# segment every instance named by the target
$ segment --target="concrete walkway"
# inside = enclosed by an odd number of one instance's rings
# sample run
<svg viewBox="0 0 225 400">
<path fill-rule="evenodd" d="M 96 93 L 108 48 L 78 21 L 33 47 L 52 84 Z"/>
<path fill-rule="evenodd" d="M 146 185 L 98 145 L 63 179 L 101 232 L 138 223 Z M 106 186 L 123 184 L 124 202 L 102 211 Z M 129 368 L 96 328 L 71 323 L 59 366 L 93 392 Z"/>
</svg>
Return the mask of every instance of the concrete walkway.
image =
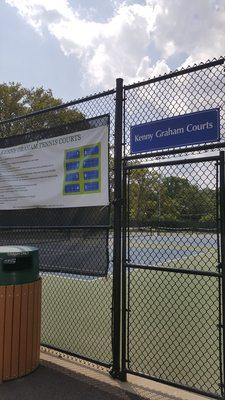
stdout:
<svg viewBox="0 0 225 400">
<path fill-rule="evenodd" d="M 43 365 L 54 369 L 64 373 L 92 386 L 94 392 L 95 388 L 117 396 L 117 399 L 128 400 L 140 399 L 151 400 L 210 400 L 210 397 L 203 396 L 155 382 L 132 375 L 127 375 L 128 381 L 126 382 L 122 382 L 112 379 L 109 374 L 107 369 L 95 366 L 70 356 L 69 357 L 62 353 L 42 347 L 41 356 L 41 361 Z M 113 400 L 116 397 L 112 397 Z"/>
<path fill-rule="evenodd" d="M 141 398 L 131 393 L 127 393 L 111 387 L 106 388 L 103 384 L 103 390 L 99 387 L 94 386 L 75 377 L 72 377 L 48 367 L 40 366 L 37 370 L 28 376 L 17 380 L 4 383 L 0 386 L 0 399 L 3 400 L 77 400 L 138 400 Z"/>
<path fill-rule="evenodd" d="M 134 376 L 128 375 L 128 381 L 123 383 L 110 377 L 108 370 L 102 367 L 98 367 L 86 362 L 53 350 L 42 348 L 41 355 L 41 366 L 34 372 L 26 377 L 17 380 L 4 383 L 0 386 L 0 400 L 145 400 L 206 400 L 210 398 L 174 388 Z"/>
</svg>

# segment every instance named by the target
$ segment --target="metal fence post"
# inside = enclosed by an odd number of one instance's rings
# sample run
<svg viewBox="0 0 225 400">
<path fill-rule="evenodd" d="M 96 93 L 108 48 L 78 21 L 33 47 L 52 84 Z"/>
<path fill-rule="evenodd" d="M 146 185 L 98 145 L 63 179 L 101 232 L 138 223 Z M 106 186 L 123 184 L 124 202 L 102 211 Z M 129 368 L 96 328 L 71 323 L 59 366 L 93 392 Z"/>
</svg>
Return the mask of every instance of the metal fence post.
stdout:
<svg viewBox="0 0 225 400">
<path fill-rule="evenodd" d="M 224 347 L 225 329 L 225 212 L 224 208 L 225 200 L 225 152 L 220 150 L 220 205 L 221 239 L 221 256 L 222 278 L 222 324 L 221 329 L 222 327 L 222 363 L 223 367 L 222 380 L 222 395 L 225 400 L 225 385 L 224 387 L 225 379 L 225 351 Z"/>
<path fill-rule="evenodd" d="M 113 346 L 113 363 L 111 373 L 112 377 L 120 379 L 121 363 L 120 364 L 121 348 L 121 260 L 122 256 L 121 253 L 122 249 L 121 238 L 122 212 L 122 152 L 123 108 L 123 79 L 119 78 L 116 81 L 116 96 L 115 119 L 115 126 L 114 171 L 114 237 L 113 260 L 113 308 L 112 312 L 113 320 L 112 342 Z"/>
<path fill-rule="evenodd" d="M 127 356 L 127 317 L 128 313 L 127 302 L 127 273 L 126 262 L 129 261 L 129 256 L 127 257 L 127 249 L 129 245 L 129 241 L 127 239 L 127 229 L 129 210 L 129 176 L 125 169 L 126 163 L 124 160 L 123 165 L 123 198 L 122 221 L 122 228 L 123 226 L 122 233 L 122 298 L 121 302 L 122 312 L 122 325 L 121 327 L 122 331 L 121 354 L 121 380 L 126 382 L 127 378 L 126 370 Z M 129 227 L 128 230 L 129 233 Z"/>
</svg>

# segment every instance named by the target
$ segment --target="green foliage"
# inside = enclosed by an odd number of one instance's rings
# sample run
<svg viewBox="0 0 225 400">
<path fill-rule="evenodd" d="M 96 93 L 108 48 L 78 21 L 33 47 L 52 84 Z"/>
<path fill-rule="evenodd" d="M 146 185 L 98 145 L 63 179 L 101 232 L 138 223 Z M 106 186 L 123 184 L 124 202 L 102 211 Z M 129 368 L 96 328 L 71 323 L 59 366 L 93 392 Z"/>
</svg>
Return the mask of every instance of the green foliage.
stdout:
<svg viewBox="0 0 225 400">
<path fill-rule="evenodd" d="M 20 83 L 10 82 L 12 83 L 6 84 L 7 83 L 0 84 L 0 119 L 3 120 L 13 118 L 21 115 L 25 115 L 32 112 L 61 105 L 63 103 L 61 99 L 54 97 L 50 89 L 46 90 L 42 87 L 29 89 L 24 88 Z M 84 119 L 84 115 L 75 109 L 68 108 L 64 108 L 56 111 L 51 111 L 47 113 L 13 123 L 2 125 L 0 129 L 1 135 L 3 137 L 15 134 L 21 134 L 30 131 L 53 127 L 59 125 Z"/>
<path fill-rule="evenodd" d="M 206 214 L 208 215 L 203 215 L 200 219 L 201 222 L 213 222 L 211 221 L 215 220 L 215 216 L 212 214 Z"/>
<path fill-rule="evenodd" d="M 216 195 L 214 190 L 208 187 L 203 189 L 186 178 L 174 176 L 165 177 L 157 172 L 146 169 L 132 170 L 130 177 L 130 223 L 139 226 L 153 226 L 162 223 L 178 225 L 180 222 L 187 226 L 193 226 L 199 223 L 214 223 L 216 216 Z"/>
</svg>

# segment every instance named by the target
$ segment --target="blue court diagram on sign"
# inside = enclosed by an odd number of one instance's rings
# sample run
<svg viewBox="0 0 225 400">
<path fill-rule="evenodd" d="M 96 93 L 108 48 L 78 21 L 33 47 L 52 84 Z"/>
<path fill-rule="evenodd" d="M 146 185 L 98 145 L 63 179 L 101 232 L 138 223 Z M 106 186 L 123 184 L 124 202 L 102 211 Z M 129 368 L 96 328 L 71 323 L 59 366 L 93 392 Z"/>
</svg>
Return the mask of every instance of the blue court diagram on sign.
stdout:
<svg viewBox="0 0 225 400">
<path fill-rule="evenodd" d="M 91 170 L 93 171 L 88 171 L 84 172 L 84 180 L 98 179 L 99 177 L 99 171 L 97 170 Z"/>
<path fill-rule="evenodd" d="M 77 162 L 74 162 L 66 163 L 66 170 L 71 170 L 78 169 L 80 164 L 78 160 Z"/>
<path fill-rule="evenodd" d="M 76 173 L 71 173 L 67 174 L 65 178 L 66 182 L 77 181 L 79 180 L 79 174 L 78 172 Z"/>
<path fill-rule="evenodd" d="M 84 190 L 87 191 L 97 191 L 99 188 L 99 183 L 97 182 L 91 182 L 89 183 L 85 183 L 84 186 Z"/>
<path fill-rule="evenodd" d="M 83 165 L 84 168 L 88 168 L 97 167 L 99 163 L 99 159 L 97 158 L 92 158 L 84 160 Z"/>
<path fill-rule="evenodd" d="M 92 147 L 84 148 L 84 156 L 94 155 L 99 153 L 99 146 L 96 146 Z"/>
<path fill-rule="evenodd" d="M 80 154 L 80 150 L 71 150 L 73 151 L 68 151 L 66 154 L 66 158 L 67 160 L 77 158 L 79 158 Z"/>
<path fill-rule="evenodd" d="M 66 185 L 65 186 L 65 192 L 67 193 L 80 192 L 80 185 L 78 184 L 68 184 Z"/>
<path fill-rule="evenodd" d="M 65 195 L 88 194 L 100 192 L 101 188 L 101 142 L 96 144 L 88 145 L 77 148 L 71 148 L 65 150 L 64 161 L 64 170 L 63 193 Z"/>
</svg>

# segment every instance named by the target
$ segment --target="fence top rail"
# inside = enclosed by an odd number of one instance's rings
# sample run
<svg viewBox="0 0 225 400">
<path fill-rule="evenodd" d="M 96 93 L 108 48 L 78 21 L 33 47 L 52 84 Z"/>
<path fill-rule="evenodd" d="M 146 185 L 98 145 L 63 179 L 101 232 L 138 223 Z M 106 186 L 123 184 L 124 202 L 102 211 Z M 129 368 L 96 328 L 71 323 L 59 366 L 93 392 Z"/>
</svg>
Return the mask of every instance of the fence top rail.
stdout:
<svg viewBox="0 0 225 400">
<path fill-rule="evenodd" d="M 124 85 L 124 89 L 127 90 L 133 89 L 142 86 L 162 81 L 182 75 L 183 75 L 200 70 L 206 69 L 212 67 L 219 65 L 223 65 L 225 61 L 225 57 L 221 57 L 221 58 L 206 62 L 207 63 L 200 63 L 199 65 L 195 65 L 191 67 L 183 68 L 179 70 L 172 71 L 163 75 L 146 80 L 127 85 Z"/>
<path fill-rule="evenodd" d="M 132 170 L 148 168 L 153 167 L 157 167 L 173 165 L 193 164 L 197 163 L 213 161 L 219 161 L 220 159 L 220 155 L 218 154 L 219 155 L 215 155 L 203 157 L 192 157 L 175 160 L 174 159 L 168 160 L 159 161 L 148 163 L 135 164 L 127 165 L 124 166 L 124 170 Z"/>
<path fill-rule="evenodd" d="M 188 146 L 190 147 L 175 148 L 171 150 L 153 151 L 150 154 L 149 152 L 136 154 L 132 155 L 126 156 L 123 158 L 125 162 L 128 162 L 134 160 L 140 160 L 150 158 L 161 157 L 166 156 L 175 155 L 191 153 L 200 152 L 208 150 L 224 149 L 225 145 L 225 143 L 224 142 L 220 142 L 218 143 L 212 143 L 207 145 L 193 146 L 195 147 Z"/>
<path fill-rule="evenodd" d="M 112 89 L 107 91 L 106 91 L 95 94 L 65 103 L 56 106 L 43 109 L 39 110 L 26 114 L 11 118 L 0 121 L 0 126 L 6 124 L 16 122 L 25 119 L 35 117 L 39 115 L 54 111 L 55 111 L 83 103 L 87 101 L 89 101 L 116 93 L 116 89 Z"/>
</svg>

